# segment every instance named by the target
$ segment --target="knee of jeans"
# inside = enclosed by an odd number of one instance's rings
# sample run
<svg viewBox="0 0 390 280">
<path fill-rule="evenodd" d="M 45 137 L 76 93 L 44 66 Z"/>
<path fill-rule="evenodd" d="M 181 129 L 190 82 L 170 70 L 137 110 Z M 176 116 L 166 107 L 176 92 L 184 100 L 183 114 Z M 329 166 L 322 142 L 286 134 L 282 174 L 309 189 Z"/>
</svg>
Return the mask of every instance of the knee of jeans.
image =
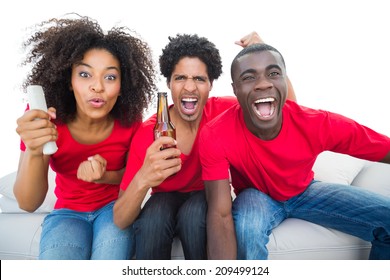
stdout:
<svg viewBox="0 0 390 280">
<path fill-rule="evenodd" d="M 156 233 L 168 230 L 173 232 L 174 231 L 175 223 L 176 223 L 174 218 L 173 217 L 169 217 L 169 215 L 164 215 L 161 213 L 155 213 L 152 215 L 145 215 L 141 217 L 140 217 L 134 222 L 134 226 L 135 232 L 138 235 L 142 234 L 143 235 L 155 235 Z"/>
<path fill-rule="evenodd" d="M 179 236 L 183 236 L 190 235 L 196 234 L 194 235 L 200 234 L 206 231 L 206 212 L 203 213 L 195 216 L 195 215 L 190 216 L 184 215 L 179 215 L 178 218 L 176 228 L 176 232 L 178 232 Z"/>
<path fill-rule="evenodd" d="M 111 242 L 112 243 L 116 242 L 120 242 L 133 239 L 134 237 L 134 229 L 133 225 L 131 225 L 125 229 L 121 229 L 119 228 L 115 225 L 111 224 L 111 225 L 101 228 L 97 229 L 94 233 L 94 243 L 102 243 L 102 244 Z"/>
<path fill-rule="evenodd" d="M 131 234 L 127 235 L 122 235 L 107 237 L 106 239 L 102 239 L 94 240 L 93 248 L 102 248 L 107 247 L 107 248 L 111 247 L 115 248 L 116 247 L 122 247 L 127 248 L 132 247 L 133 243 L 135 242 L 135 238 L 134 235 Z"/>
<path fill-rule="evenodd" d="M 66 243 L 56 243 L 48 244 L 41 242 L 39 255 L 39 259 L 44 260 L 85 260 L 90 258 L 91 253 L 91 249 L 88 243 L 82 245 L 78 244 Z"/>
<path fill-rule="evenodd" d="M 254 234 L 259 235 L 266 234 L 268 230 L 269 226 L 269 221 L 265 217 L 260 209 L 244 209 L 240 208 L 233 211 L 233 219 L 237 235 L 241 235 L 244 236 Z"/>
<path fill-rule="evenodd" d="M 256 197 L 260 194 L 259 190 L 252 188 L 247 188 L 240 192 L 236 197 L 233 202 L 233 204 L 240 205 L 242 204 L 245 205 L 255 197 Z"/>
<path fill-rule="evenodd" d="M 262 224 L 257 221 L 251 221 L 243 217 L 239 217 L 235 216 L 233 220 L 234 220 L 235 230 L 236 230 L 236 234 L 239 235 L 245 236 L 246 235 L 249 233 L 259 233 L 263 227 L 260 225 Z"/>
<path fill-rule="evenodd" d="M 178 223 L 185 225 L 188 224 L 195 224 L 204 225 L 207 213 L 207 203 L 205 202 L 206 203 L 191 204 L 190 206 L 186 205 L 183 205 L 179 210 L 177 214 L 177 219 Z"/>
</svg>

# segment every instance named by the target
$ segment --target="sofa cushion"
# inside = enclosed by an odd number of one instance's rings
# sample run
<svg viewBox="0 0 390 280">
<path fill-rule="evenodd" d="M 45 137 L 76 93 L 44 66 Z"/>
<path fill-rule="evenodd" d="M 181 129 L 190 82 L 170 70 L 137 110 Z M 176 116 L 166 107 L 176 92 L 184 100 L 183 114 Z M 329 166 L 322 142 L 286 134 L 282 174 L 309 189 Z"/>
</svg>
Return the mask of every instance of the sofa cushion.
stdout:
<svg viewBox="0 0 390 280">
<path fill-rule="evenodd" d="M 1 178 L 0 179 L 0 194 L 6 197 L 10 198 L 14 198 L 13 187 L 15 181 L 16 175 L 17 172 L 12 172 Z"/>
<path fill-rule="evenodd" d="M 0 179 L 0 208 L 1 212 L 6 213 L 24 213 L 25 211 L 19 208 L 14 195 L 13 191 L 13 187 L 16 177 L 17 172 L 15 171 L 1 178 Z M 43 213 L 47 213 L 53 210 L 56 201 L 56 197 L 54 193 L 55 183 L 55 172 L 49 169 L 48 177 L 49 183 L 49 187 L 48 192 L 44 201 L 42 204 L 35 212 Z"/>
<path fill-rule="evenodd" d="M 11 214 L 7 213 L 0 213 L 0 223 L 2 230 L 0 230 L 0 248 L 0 260 L 9 259 L 13 260 L 22 259 L 38 259 L 39 246 L 41 231 L 41 224 L 44 218 L 48 214 L 44 213 L 16 213 Z"/>
<path fill-rule="evenodd" d="M 376 162 L 366 162 L 365 166 L 359 174 L 355 178 L 352 183 L 352 185 L 361 187 L 388 197 L 390 197 L 390 165 L 388 164 Z"/>
<path fill-rule="evenodd" d="M 13 198 L 10 198 L 6 196 L 2 196 L 1 198 L 0 196 L 0 209 L 2 213 L 21 213 L 26 212 L 19 208 L 17 201 Z M 48 211 L 43 211 L 43 209 L 37 209 L 36 211 L 40 213 L 48 213 Z"/>
<path fill-rule="evenodd" d="M 322 153 L 318 156 L 316 161 L 313 167 L 314 175 L 314 179 L 331 183 L 337 183 L 341 184 L 350 185 L 365 165 L 366 161 L 352 157 L 347 155 L 327 151 Z"/>
<path fill-rule="evenodd" d="M 371 245 L 369 242 L 333 229 L 326 228 L 310 222 L 294 218 L 290 218 L 285 220 L 277 227 L 272 231 L 267 247 L 269 251 L 269 259 L 302 260 L 310 260 L 346 259 L 367 259 L 370 251 Z"/>
</svg>

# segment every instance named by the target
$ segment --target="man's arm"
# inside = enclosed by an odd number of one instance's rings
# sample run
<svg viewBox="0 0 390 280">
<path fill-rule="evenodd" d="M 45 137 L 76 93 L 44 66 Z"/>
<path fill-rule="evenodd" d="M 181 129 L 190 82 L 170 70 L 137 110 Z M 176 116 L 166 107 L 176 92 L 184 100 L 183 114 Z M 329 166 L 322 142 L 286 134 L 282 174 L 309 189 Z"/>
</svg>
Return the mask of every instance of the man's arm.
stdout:
<svg viewBox="0 0 390 280">
<path fill-rule="evenodd" d="M 232 215 L 232 205 L 231 190 L 229 180 L 225 180 L 209 181 L 205 181 L 205 185 L 206 197 L 208 205 L 207 220 L 207 233 L 208 255 L 208 259 L 236 259 L 237 255 L 237 249 L 235 231 Z"/>
<path fill-rule="evenodd" d="M 141 210 L 142 203 L 150 188 L 158 186 L 168 177 L 178 172 L 181 168 L 180 150 L 173 148 L 166 149 L 161 151 L 160 148 L 164 145 L 175 145 L 176 143 L 174 139 L 169 137 L 161 137 L 152 143 L 150 147 L 147 149 L 143 164 L 131 181 L 125 191 L 121 190 L 118 199 L 115 203 L 113 208 L 114 222 L 117 226 L 123 229 L 132 224 L 139 214 Z M 131 158 L 129 157 L 127 166 L 131 166 Z"/>
<path fill-rule="evenodd" d="M 292 84 L 289 78 L 287 77 L 288 93 L 287 99 L 297 102 L 297 100 L 294 89 L 293 88 Z"/>
</svg>

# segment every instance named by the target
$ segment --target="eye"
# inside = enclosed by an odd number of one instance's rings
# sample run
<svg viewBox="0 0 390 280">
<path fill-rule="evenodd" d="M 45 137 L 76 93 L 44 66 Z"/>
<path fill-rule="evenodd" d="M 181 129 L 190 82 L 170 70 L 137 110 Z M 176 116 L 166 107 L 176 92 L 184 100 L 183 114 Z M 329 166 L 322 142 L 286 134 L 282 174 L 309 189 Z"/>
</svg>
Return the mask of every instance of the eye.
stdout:
<svg viewBox="0 0 390 280">
<path fill-rule="evenodd" d="M 79 76 L 85 78 L 91 77 L 90 76 L 90 74 L 86 72 L 83 71 L 79 73 Z"/>
<path fill-rule="evenodd" d="M 279 76 L 281 74 L 279 72 L 275 71 L 272 72 L 268 75 L 271 77 Z"/>
<path fill-rule="evenodd" d="M 107 80 L 113 81 L 117 79 L 117 76 L 115 75 L 108 75 L 104 78 Z"/>
<path fill-rule="evenodd" d="M 180 81 L 187 80 L 187 77 L 183 75 L 178 75 L 180 76 L 177 76 L 173 79 L 176 81 Z"/>
<path fill-rule="evenodd" d="M 196 76 L 192 78 L 197 82 L 202 82 L 202 83 L 207 81 L 207 78 L 202 76 Z"/>
<path fill-rule="evenodd" d="M 253 75 L 245 75 L 241 77 L 242 81 L 251 81 L 256 79 L 257 78 Z"/>
</svg>

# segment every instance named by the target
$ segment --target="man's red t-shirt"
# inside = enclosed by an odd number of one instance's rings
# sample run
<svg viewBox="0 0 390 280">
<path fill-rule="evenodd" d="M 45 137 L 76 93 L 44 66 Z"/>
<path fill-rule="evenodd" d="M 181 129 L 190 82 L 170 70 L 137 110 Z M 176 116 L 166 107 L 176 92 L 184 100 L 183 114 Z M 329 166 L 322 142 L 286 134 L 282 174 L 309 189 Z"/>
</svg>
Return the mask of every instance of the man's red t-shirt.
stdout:
<svg viewBox="0 0 390 280">
<path fill-rule="evenodd" d="M 181 154 L 182 166 L 180 171 L 164 180 L 160 185 L 152 189 L 153 192 L 173 192 L 171 191 L 186 192 L 195 191 L 204 189 L 204 185 L 201 176 L 201 167 L 199 159 L 199 147 L 198 140 L 200 131 L 205 124 L 233 105 L 237 103 L 236 97 L 210 97 L 207 102 L 204 108 L 199 128 L 191 151 L 189 155 Z M 137 172 L 142 166 L 147 149 L 154 141 L 153 129 L 156 122 L 156 115 L 153 115 L 143 123 L 141 127 L 137 132 L 132 141 L 125 173 L 121 183 L 121 189 L 125 190 L 128 186 Z"/>
<path fill-rule="evenodd" d="M 237 104 L 206 125 L 202 130 L 199 141 L 200 155 L 203 170 L 202 179 L 207 180 L 219 180 L 228 179 L 230 170 L 233 186 L 238 194 L 242 189 L 250 187 L 255 188 L 269 195 L 276 200 L 284 201 L 303 192 L 314 178 L 312 168 L 318 155 L 326 150 L 350 155 L 359 158 L 374 161 L 382 160 L 390 150 L 390 138 L 361 125 L 354 121 L 341 115 L 321 110 L 316 110 L 301 106 L 296 103 L 287 100 L 283 110 L 283 123 L 281 131 L 275 139 L 267 141 L 262 140 L 253 135 L 247 128 L 244 121 L 241 106 Z"/>
</svg>

